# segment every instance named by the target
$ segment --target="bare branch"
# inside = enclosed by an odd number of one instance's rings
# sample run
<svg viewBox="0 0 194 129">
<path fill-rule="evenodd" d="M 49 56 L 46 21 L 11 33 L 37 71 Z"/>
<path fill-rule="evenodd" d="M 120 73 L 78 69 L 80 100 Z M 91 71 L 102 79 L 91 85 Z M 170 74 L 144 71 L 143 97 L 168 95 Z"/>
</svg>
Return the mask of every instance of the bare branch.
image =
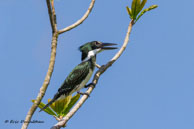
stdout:
<svg viewBox="0 0 194 129">
<path fill-rule="evenodd" d="M 59 31 L 57 30 L 57 26 L 56 15 L 54 5 L 54 0 L 51 0 L 52 14 L 52 18 L 54 25 L 54 32 L 55 32 Z"/>
<path fill-rule="evenodd" d="M 87 11 L 82 18 L 75 23 L 68 27 L 63 29 L 64 30 L 59 31 L 57 30 L 57 26 L 55 10 L 54 5 L 54 0 L 46 0 L 47 4 L 49 17 L 51 25 L 52 31 L 52 38 L 51 55 L 50 59 L 49 66 L 45 79 L 38 95 L 35 101 L 32 106 L 29 110 L 26 117 L 21 129 L 27 129 L 27 128 L 32 117 L 32 116 L 40 103 L 45 94 L 47 88 L 50 82 L 51 77 L 53 72 L 55 62 L 56 54 L 57 43 L 58 35 L 70 30 L 78 26 L 79 25 L 87 18 L 91 11 L 94 5 L 95 1 L 96 0 L 92 0 L 92 1 Z"/>
<path fill-rule="evenodd" d="M 87 18 L 91 11 L 94 5 L 95 1 L 96 0 L 92 0 L 92 1 L 87 11 L 82 18 L 75 23 L 68 27 L 63 29 L 64 30 L 59 31 L 57 30 L 57 26 L 55 10 L 54 5 L 54 0 L 46 0 L 48 9 L 48 12 L 50 20 L 52 31 L 52 38 L 51 55 L 50 59 L 49 66 L 45 79 L 38 95 L 35 101 L 32 106 L 28 112 L 26 117 L 21 129 L 27 129 L 27 128 L 32 117 L 32 116 L 40 103 L 45 94 L 47 88 L 50 82 L 50 78 L 51 78 L 54 67 L 55 62 L 56 54 L 57 43 L 58 35 L 70 30 L 78 26 L 79 25 Z M 57 120 L 59 120 L 58 118 Z"/>
<path fill-rule="evenodd" d="M 74 28 L 81 24 L 85 19 L 86 21 L 86 19 L 89 15 L 91 13 L 92 9 L 94 6 L 95 0 L 92 0 L 88 9 L 84 15 L 83 14 L 82 18 L 78 20 L 78 21 L 71 25 L 63 29 L 58 31 L 59 34 L 61 34 Z"/>
<path fill-rule="evenodd" d="M 56 116 L 53 117 L 58 121 L 62 120 Z"/>
<path fill-rule="evenodd" d="M 134 23 L 134 21 L 132 20 L 129 25 L 128 28 L 124 42 L 121 48 L 120 49 L 110 61 L 105 65 L 104 65 L 96 72 L 92 82 L 94 86 L 95 85 L 97 84 L 101 74 L 103 74 L 117 59 L 121 56 L 125 49 L 129 41 L 129 37 L 132 29 L 132 27 Z M 78 110 L 84 103 L 88 98 L 88 95 L 83 95 L 82 97 L 69 113 L 64 117 L 62 121 L 60 121 L 51 128 L 52 129 L 60 129 L 60 128 L 65 126 L 68 121 Z M 86 92 L 87 94 L 91 94 L 92 90 L 93 92 L 94 87 L 93 85 L 93 87 L 89 87 L 87 91 Z"/>
<path fill-rule="evenodd" d="M 55 32 L 57 32 L 57 28 L 56 17 L 54 5 L 54 0 L 51 0 L 51 2 L 50 4 L 50 0 L 46 0 L 48 9 L 48 12 L 50 20 L 52 30 L 53 34 Z"/>
<path fill-rule="evenodd" d="M 57 30 L 56 17 L 54 6 L 54 0 L 51 0 L 51 2 L 50 4 L 50 0 L 46 0 L 48 9 L 49 17 L 50 17 L 50 21 L 52 29 L 52 33 L 53 33 L 52 37 L 51 54 L 49 65 L 49 67 L 42 86 L 40 89 L 40 91 L 35 101 L 32 106 L 28 112 L 24 122 L 21 129 L 27 129 L 29 123 L 32 117 L 32 116 L 40 103 L 45 94 L 47 88 L 50 82 L 50 79 L 52 75 L 54 67 L 56 55 L 57 42 L 58 36 Z"/>
<path fill-rule="evenodd" d="M 24 122 L 21 129 L 27 129 L 29 123 L 32 117 L 32 116 L 37 108 L 37 107 L 40 103 L 42 99 L 45 94 L 47 88 L 50 82 L 50 79 L 52 75 L 54 67 L 56 55 L 57 42 L 58 34 L 56 33 L 55 32 L 52 38 L 51 54 L 49 65 L 49 67 L 47 73 L 45 77 L 45 79 L 41 88 L 40 87 L 40 91 L 35 101 L 32 106 L 28 112 Z"/>
<path fill-rule="evenodd" d="M 102 67 L 96 63 L 95 62 L 95 66 L 98 68 Z"/>
</svg>

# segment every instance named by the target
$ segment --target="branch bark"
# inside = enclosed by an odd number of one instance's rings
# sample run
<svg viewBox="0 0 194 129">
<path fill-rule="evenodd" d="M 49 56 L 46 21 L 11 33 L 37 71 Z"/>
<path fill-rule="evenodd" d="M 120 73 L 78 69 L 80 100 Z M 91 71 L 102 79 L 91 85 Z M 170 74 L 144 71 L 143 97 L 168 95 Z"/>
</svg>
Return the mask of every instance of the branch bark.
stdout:
<svg viewBox="0 0 194 129">
<path fill-rule="evenodd" d="M 129 24 L 125 39 L 123 44 L 121 48 L 120 49 L 111 60 L 104 65 L 100 67 L 100 68 L 95 74 L 92 82 L 94 86 L 87 88 L 89 89 L 85 92 L 90 95 L 92 91 L 93 91 L 95 86 L 98 82 L 99 79 L 102 73 L 103 74 L 120 56 L 121 56 L 125 49 L 129 41 L 129 37 L 132 29 L 133 24 L 134 26 L 134 21 L 132 20 Z M 60 121 L 51 128 L 52 129 L 61 129 L 59 128 L 64 127 L 69 120 L 78 110 L 84 103 L 88 98 L 88 95 L 83 95 L 81 99 L 78 102 L 66 116 Z"/>
<path fill-rule="evenodd" d="M 32 116 L 37 108 L 37 107 L 40 103 L 45 94 L 47 88 L 50 82 L 51 77 L 53 72 L 55 61 L 56 56 L 57 40 L 57 33 L 54 33 L 52 39 L 51 54 L 49 65 L 49 66 L 45 79 L 41 88 L 40 87 L 40 92 L 39 92 L 37 97 L 35 101 L 32 106 L 28 112 L 26 117 L 25 120 L 25 121 L 22 126 L 22 129 L 27 129 L 29 123 L 32 117 Z"/>
<path fill-rule="evenodd" d="M 92 0 L 90 5 L 87 11 L 82 18 L 75 23 L 70 26 L 67 27 L 61 31 L 58 31 L 57 28 L 56 15 L 54 5 L 54 0 L 46 0 L 48 9 L 48 12 L 50 20 L 52 31 L 52 35 L 51 50 L 51 54 L 50 58 L 49 67 L 42 86 L 41 87 L 37 97 L 31 108 L 29 110 L 26 116 L 25 121 L 23 124 L 21 129 L 27 129 L 27 128 L 32 117 L 34 113 L 41 101 L 45 94 L 47 88 L 50 82 L 50 81 L 54 68 L 55 61 L 56 57 L 56 53 L 57 45 L 58 35 L 70 30 L 78 26 L 79 25 L 87 18 L 91 11 L 94 5 L 95 1 L 96 0 Z"/>
<path fill-rule="evenodd" d="M 81 19 L 78 20 L 78 21 L 71 25 L 65 28 L 58 31 L 59 34 L 61 34 L 70 30 L 76 27 L 82 23 L 83 23 L 84 19 L 85 21 L 87 17 L 88 17 L 92 10 L 94 6 L 95 2 L 95 0 L 92 0 L 88 9 L 84 15 L 83 15 Z"/>
<path fill-rule="evenodd" d="M 50 1 L 51 0 L 46 0 L 47 4 L 48 11 L 51 25 L 52 30 L 53 34 L 55 32 L 57 32 L 57 28 L 56 17 L 54 5 L 54 0 L 51 1 L 51 4 Z"/>
</svg>

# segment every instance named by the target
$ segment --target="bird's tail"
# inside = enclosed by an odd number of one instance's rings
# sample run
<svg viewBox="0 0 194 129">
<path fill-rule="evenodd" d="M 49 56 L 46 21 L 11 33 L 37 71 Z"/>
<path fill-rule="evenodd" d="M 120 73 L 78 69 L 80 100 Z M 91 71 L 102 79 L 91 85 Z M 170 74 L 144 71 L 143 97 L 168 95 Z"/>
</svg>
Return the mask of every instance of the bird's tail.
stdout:
<svg viewBox="0 0 194 129">
<path fill-rule="evenodd" d="M 61 95 L 59 92 L 57 92 L 52 100 L 42 108 L 39 112 L 40 112 L 45 109 L 58 99 Z"/>
<path fill-rule="evenodd" d="M 56 99 L 54 97 L 50 102 L 43 107 L 39 112 L 40 112 L 45 109 L 53 103 Z"/>
</svg>

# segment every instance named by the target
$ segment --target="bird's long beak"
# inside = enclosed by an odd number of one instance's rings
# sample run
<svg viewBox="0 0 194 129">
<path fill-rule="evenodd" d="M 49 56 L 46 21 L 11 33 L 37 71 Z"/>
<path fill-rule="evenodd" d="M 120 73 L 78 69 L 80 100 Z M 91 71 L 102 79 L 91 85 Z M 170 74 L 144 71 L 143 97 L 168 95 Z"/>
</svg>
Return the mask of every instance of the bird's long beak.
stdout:
<svg viewBox="0 0 194 129">
<path fill-rule="evenodd" d="M 100 47 L 102 50 L 110 50 L 117 49 L 117 47 L 107 47 L 109 46 L 118 45 L 114 43 L 102 43 Z"/>
</svg>

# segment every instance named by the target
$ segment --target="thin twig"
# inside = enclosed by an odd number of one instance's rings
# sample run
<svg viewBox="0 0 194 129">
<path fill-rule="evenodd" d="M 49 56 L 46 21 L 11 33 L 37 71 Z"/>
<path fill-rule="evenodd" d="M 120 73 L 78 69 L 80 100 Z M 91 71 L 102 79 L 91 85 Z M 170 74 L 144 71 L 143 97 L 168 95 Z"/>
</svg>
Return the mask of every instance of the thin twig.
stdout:
<svg viewBox="0 0 194 129">
<path fill-rule="evenodd" d="M 120 49 L 110 61 L 105 65 L 104 65 L 96 72 L 92 82 L 94 86 L 95 85 L 97 84 L 101 74 L 103 74 L 117 59 L 121 56 L 125 49 L 129 41 L 129 37 L 132 29 L 132 27 L 134 23 L 134 21 L 132 20 L 129 25 L 128 28 L 124 42 L 121 48 Z M 78 102 L 72 109 L 63 119 L 64 120 L 60 121 L 51 128 L 52 129 L 60 129 L 60 128 L 65 126 L 68 121 L 78 110 L 84 103 L 88 98 L 88 95 L 83 95 L 81 99 Z M 94 87 L 93 85 L 93 87 L 89 87 L 87 91 L 86 92 L 87 94 L 91 94 L 92 90 L 93 92 Z"/>
<path fill-rule="evenodd" d="M 53 117 L 58 121 L 62 120 L 56 116 Z"/>
<path fill-rule="evenodd" d="M 101 68 L 101 66 L 96 63 L 95 62 L 95 66 L 98 68 Z"/>
<path fill-rule="evenodd" d="M 57 26 L 56 15 L 54 5 L 54 0 L 51 0 L 52 14 L 52 19 L 54 26 L 53 24 L 54 28 L 53 33 L 56 32 L 57 32 Z M 49 0 L 47 0 L 47 1 L 48 1 Z"/>
<path fill-rule="evenodd" d="M 92 10 L 94 6 L 95 0 L 92 0 L 88 9 L 84 15 L 83 15 L 81 19 L 78 20 L 78 21 L 71 25 L 65 28 L 58 31 L 59 34 L 61 34 L 74 28 L 81 24 L 85 19 L 86 21 L 87 16 L 88 17 Z"/>
<path fill-rule="evenodd" d="M 53 18 L 54 14 L 53 13 L 53 9 L 54 5 L 52 0 L 52 8 L 51 5 L 50 0 L 46 0 L 48 11 L 49 16 L 50 20 L 51 27 L 52 29 L 53 34 L 54 32 L 55 31 L 56 33 L 55 29 L 56 31 L 54 16 Z M 55 11 L 54 10 L 54 12 L 55 12 Z"/>
</svg>

